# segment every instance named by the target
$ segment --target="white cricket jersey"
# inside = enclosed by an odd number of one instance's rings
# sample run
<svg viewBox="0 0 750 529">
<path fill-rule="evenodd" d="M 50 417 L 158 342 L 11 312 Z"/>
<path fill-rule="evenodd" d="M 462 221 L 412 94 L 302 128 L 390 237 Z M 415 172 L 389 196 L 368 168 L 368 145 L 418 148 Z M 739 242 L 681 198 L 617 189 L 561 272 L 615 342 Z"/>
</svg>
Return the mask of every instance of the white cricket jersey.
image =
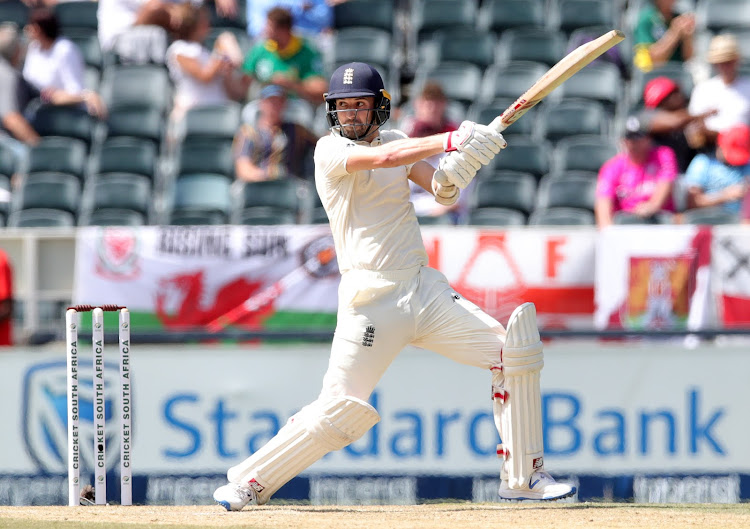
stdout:
<svg viewBox="0 0 750 529">
<path fill-rule="evenodd" d="M 346 166 L 348 156 L 356 150 L 369 148 L 407 137 L 402 131 L 384 131 L 371 143 L 351 140 L 334 133 L 325 136 L 318 141 L 314 155 L 316 188 L 329 218 L 335 244 L 339 268 L 342 273 L 354 269 L 385 271 L 401 270 L 426 265 L 428 261 L 414 208 L 410 201 L 410 192 L 407 177 L 412 165 L 347 173 Z"/>
</svg>

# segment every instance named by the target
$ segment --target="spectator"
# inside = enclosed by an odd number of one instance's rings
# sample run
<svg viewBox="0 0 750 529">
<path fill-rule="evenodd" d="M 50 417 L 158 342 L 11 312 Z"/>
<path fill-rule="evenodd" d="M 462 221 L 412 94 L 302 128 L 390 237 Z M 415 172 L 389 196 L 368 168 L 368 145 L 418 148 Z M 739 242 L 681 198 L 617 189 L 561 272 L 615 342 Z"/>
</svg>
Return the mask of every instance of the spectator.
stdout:
<svg viewBox="0 0 750 529">
<path fill-rule="evenodd" d="M 675 0 L 651 0 L 639 13 L 633 37 L 635 46 L 634 65 L 642 71 L 647 72 L 664 64 L 669 61 L 687 62 L 692 58 L 694 53 L 693 39 L 695 27 L 695 18 L 693 13 L 678 14 L 674 9 Z"/>
<path fill-rule="evenodd" d="M 267 12 L 265 34 L 267 38 L 263 41 L 258 43 L 249 51 L 243 66 L 245 72 L 261 83 L 281 86 L 292 96 L 302 98 L 317 107 L 321 102 L 328 85 L 323 73 L 322 61 L 318 50 L 306 40 L 292 32 L 292 16 L 288 9 L 276 7 Z"/>
<path fill-rule="evenodd" d="M 402 126 L 405 133 L 411 137 L 422 137 L 443 132 L 449 132 L 457 130 L 459 125 L 451 120 L 446 114 L 448 100 L 440 83 L 433 81 L 427 81 L 414 101 L 414 115 L 406 118 Z"/>
<path fill-rule="evenodd" d="M 39 142 L 39 136 L 24 116 L 25 108 L 33 97 L 33 92 L 23 79 L 20 68 L 24 51 L 18 29 L 15 24 L 7 22 L 0 24 L 0 143 L 7 147 L 14 153 L 16 168 L 22 167 L 28 156 L 29 147 L 35 145 Z"/>
<path fill-rule="evenodd" d="M 0 248 L 0 346 L 9 346 L 13 344 L 12 337 L 13 294 L 12 270 L 10 264 L 7 254 Z"/>
<path fill-rule="evenodd" d="M 166 60 L 170 75 L 174 83 L 174 102 L 171 120 L 173 125 L 179 124 L 187 110 L 194 107 L 221 104 L 233 99 L 240 101 L 244 99 L 249 85 L 249 78 L 245 76 L 236 76 L 235 72 L 240 65 L 242 58 L 239 46 L 235 38 L 230 33 L 223 33 L 216 41 L 213 52 L 207 49 L 201 44 L 210 32 L 210 20 L 206 9 L 188 4 L 180 4 L 177 9 L 180 19 L 176 32 L 176 40 L 168 47 Z"/>
<path fill-rule="evenodd" d="M 306 162 L 311 162 L 313 149 L 318 139 L 314 134 L 301 125 L 284 120 L 284 113 L 286 106 L 286 95 L 284 89 L 275 85 L 267 85 L 260 93 L 258 118 L 254 124 L 244 124 L 237 133 L 234 144 L 235 173 L 238 179 L 249 182 L 254 182 L 284 178 L 288 176 L 305 177 Z"/>
<path fill-rule="evenodd" d="M 60 35 L 60 28 L 58 20 L 53 10 L 49 8 L 40 8 L 32 11 L 25 29 L 30 41 L 23 69 L 23 78 L 39 92 L 42 102 L 57 105 L 66 105 L 83 104 L 89 113 L 98 118 L 105 118 L 106 108 L 99 95 L 93 91 L 85 89 L 84 80 L 85 65 L 81 52 L 73 42 Z"/>
<path fill-rule="evenodd" d="M 736 37 L 730 34 L 720 34 L 711 39 L 707 55 L 707 61 L 717 70 L 717 75 L 703 82 L 697 84 L 693 89 L 688 107 L 691 114 L 696 115 L 705 114 L 710 111 L 716 112 L 705 119 L 706 141 L 709 145 L 714 145 L 719 132 L 726 130 L 738 124 L 750 124 L 750 77 L 739 77 L 740 52 Z"/>
<path fill-rule="evenodd" d="M 160 64 L 164 62 L 169 32 L 176 30 L 181 20 L 179 6 L 188 0 L 98 0 L 98 36 L 102 52 L 115 52 L 123 62 L 145 63 L 150 62 Z M 216 8 L 219 15 L 234 18 L 237 13 L 237 0 L 215 0 Z M 196 0 L 193 4 L 202 5 L 202 0 Z"/>
<path fill-rule="evenodd" d="M 629 116 L 626 122 L 625 133 L 622 141 L 623 151 L 604 163 L 599 172 L 596 193 L 595 211 L 597 224 L 601 228 L 612 224 L 615 214 L 622 212 L 648 220 L 660 212 L 673 212 L 672 191 L 677 174 L 677 162 L 674 152 L 668 147 L 655 145 L 649 135 L 646 125 L 636 116 Z"/>
<path fill-rule="evenodd" d="M 418 95 L 414 100 L 414 114 L 405 118 L 401 128 L 410 137 L 423 137 L 445 132 L 451 132 L 457 130 L 460 125 L 450 120 L 446 113 L 448 100 L 440 84 L 434 81 L 427 81 Z M 418 217 L 450 215 L 454 222 L 459 222 L 467 210 L 467 202 L 470 192 L 464 192 L 455 203 L 449 206 L 438 204 L 435 200 L 434 195 L 410 180 L 411 199 Z M 425 159 L 428 162 L 437 168 L 441 155 Z"/>
<path fill-rule="evenodd" d="M 679 86 L 675 81 L 667 77 L 656 77 L 646 84 L 643 96 L 645 108 L 639 115 L 639 119 L 645 123 L 653 140 L 658 145 L 664 145 L 669 147 L 674 151 L 677 158 L 679 172 L 684 173 L 687 169 L 688 165 L 703 145 L 705 136 L 705 118 L 716 112 L 712 110 L 693 116 L 688 110 L 688 100 Z"/>
<path fill-rule="evenodd" d="M 747 178 L 750 174 L 750 126 L 742 124 L 720 132 L 717 138 L 717 145 L 714 154 L 701 153 L 694 158 L 685 174 L 685 183 L 688 193 L 688 208 L 697 208 L 721 206 L 729 212 L 739 215 L 748 184 Z"/>
</svg>

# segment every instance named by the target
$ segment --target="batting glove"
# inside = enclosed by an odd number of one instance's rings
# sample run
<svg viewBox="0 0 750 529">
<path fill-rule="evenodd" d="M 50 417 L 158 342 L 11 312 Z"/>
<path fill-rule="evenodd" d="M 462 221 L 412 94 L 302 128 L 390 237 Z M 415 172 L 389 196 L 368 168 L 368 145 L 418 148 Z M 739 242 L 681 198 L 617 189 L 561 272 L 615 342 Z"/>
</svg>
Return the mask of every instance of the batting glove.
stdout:
<svg viewBox="0 0 750 529">
<path fill-rule="evenodd" d="M 507 146 L 502 134 L 489 127 L 469 121 L 464 121 L 457 131 L 446 133 L 444 141 L 444 147 L 446 152 L 458 151 L 467 154 L 467 161 L 469 161 L 475 166 L 478 164 L 486 166 L 499 151 Z"/>
<path fill-rule="evenodd" d="M 432 185 L 432 189 L 435 196 L 435 201 L 439 204 L 446 206 L 452 205 L 458 200 L 460 193 L 460 189 L 453 184 L 441 185 L 433 176 Z"/>
<path fill-rule="evenodd" d="M 434 173 L 433 178 L 438 184 L 445 186 L 454 185 L 461 189 L 465 189 L 476 175 L 478 169 L 463 152 L 451 152 L 440 160 L 438 170 Z"/>
</svg>

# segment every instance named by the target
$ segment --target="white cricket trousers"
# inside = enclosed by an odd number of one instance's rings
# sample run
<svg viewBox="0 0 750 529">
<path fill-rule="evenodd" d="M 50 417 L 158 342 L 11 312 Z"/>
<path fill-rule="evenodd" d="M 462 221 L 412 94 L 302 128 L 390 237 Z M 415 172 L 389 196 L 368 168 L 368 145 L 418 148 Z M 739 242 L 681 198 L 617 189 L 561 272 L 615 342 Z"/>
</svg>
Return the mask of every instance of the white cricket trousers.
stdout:
<svg viewBox="0 0 750 529">
<path fill-rule="evenodd" d="M 501 366 L 501 351 L 506 335 L 505 328 L 496 320 L 453 290 L 442 273 L 429 267 L 417 267 L 393 272 L 379 272 L 352 270 L 343 274 L 339 290 L 337 325 L 332 345 L 329 366 L 324 378 L 321 397 L 342 396 L 353 396 L 366 401 L 393 360 L 405 346 L 410 345 L 431 350 L 461 363 L 488 369 Z"/>
</svg>

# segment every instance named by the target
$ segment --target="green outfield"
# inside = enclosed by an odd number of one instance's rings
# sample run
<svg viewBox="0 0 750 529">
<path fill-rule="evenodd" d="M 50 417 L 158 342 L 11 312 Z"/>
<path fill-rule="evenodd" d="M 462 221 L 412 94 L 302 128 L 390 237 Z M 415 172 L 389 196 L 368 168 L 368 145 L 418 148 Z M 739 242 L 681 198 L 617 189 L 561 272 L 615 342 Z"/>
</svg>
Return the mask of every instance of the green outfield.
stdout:
<svg viewBox="0 0 750 529">
<path fill-rule="evenodd" d="M 74 529 L 82 526 L 115 529 L 138 529 L 159 526 L 174 528 L 212 527 L 254 529 L 368 529 L 378 527 L 394 529 L 486 529 L 497 527 L 540 529 L 549 528 L 577 529 L 626 528 L 711 528 L 750 527 L 750 504 L 719 505 L 715 504 L 616 504 L 612 503 L 504 504 L 443 503 L 411 506 L 324 506 L 272 505 L 230 513 L 213 506 L 145 506 L 123 507 L 116 506 L 75 508 L 67 507 L 0 507 L 0 528 L 27 529 Z"/>
</svg>

